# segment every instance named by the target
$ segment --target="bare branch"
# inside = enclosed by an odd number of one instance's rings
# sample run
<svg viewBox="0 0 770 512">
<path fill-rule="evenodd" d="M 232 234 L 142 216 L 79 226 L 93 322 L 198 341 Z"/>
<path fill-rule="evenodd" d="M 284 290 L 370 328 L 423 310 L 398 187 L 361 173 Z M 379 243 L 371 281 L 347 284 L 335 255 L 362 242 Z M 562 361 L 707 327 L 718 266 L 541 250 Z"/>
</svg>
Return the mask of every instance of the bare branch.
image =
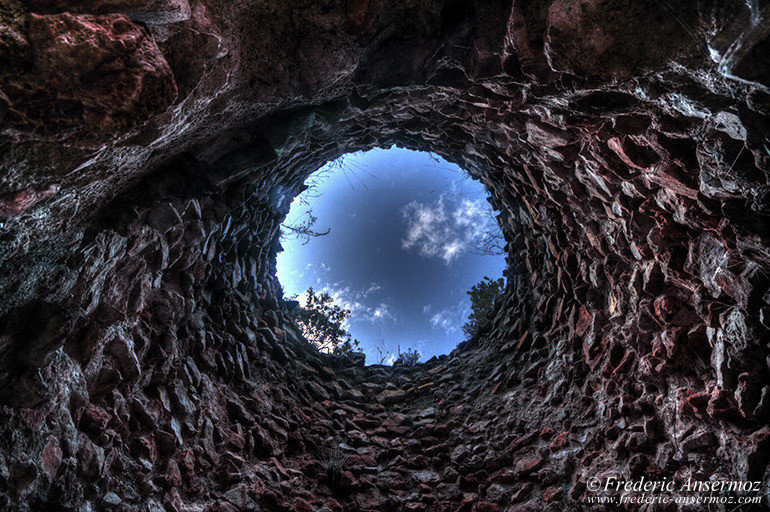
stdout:
<svg viewBox="0 0 770 512">
<path fill-rule="evenodd" d="M 497 256 L 506 254 L 506 242 L 502 234 L 498 231 L 486 231 L 476 247 L 475 247 L 469 251 L 473 254 L 480 255 L 488 255 Z"/>
<path fill-rule="evenodd" d="M 293 224 L 282 224 L 282 237 L 286 238 L 291 237 L 302 240 L 302 245 L 306 245 L 310 240 L 312 238 L 328 235 L 330 232 L 330 228 L 323 232 L 314 230 L 313 227 L 318 218 L 309 211 L 305 213 L 308 217 L 307 220 Z"/>
<path fill-rule="evenodd" d="M 482 238 L 478 241 L 478 245 L 470 250 L 471 254 L 497 256 L 506 254 L 507 243 L 498 224 L 495 220 L 495 216 L 493 211 L 490 207 L 487 211 L 485 228 Z"/>
</svg>

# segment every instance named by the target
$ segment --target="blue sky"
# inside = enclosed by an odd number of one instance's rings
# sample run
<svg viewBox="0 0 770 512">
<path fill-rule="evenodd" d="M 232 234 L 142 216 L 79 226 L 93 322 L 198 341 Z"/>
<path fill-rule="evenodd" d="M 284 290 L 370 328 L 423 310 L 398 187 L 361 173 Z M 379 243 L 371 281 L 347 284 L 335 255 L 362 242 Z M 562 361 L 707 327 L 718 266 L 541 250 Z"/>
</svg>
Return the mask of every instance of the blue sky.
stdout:
<svg viewBox="0 0 770 512">
<path fill-rule="evenodd" d="M 450 352 L 463 338 L 461 327 L 470 312 L 467 291 L 484 276 L 499 278 L 505 266 L 503 256 L 476 255 L 471 252 L 485 229 L 498 229 L 491 217 L 483 186 L 465 175 L 459 167 L 431 154 L 394 147 L 349 154 L 317 171 L 316 185 L 293 202 L 286 224 L 295 224 L 307 219 L 308 210 L 318 217 L 314 229 L 321 232 L 331 227 L 329 235 L 309 239 L 308 243 L 289 237 L 283 240 L 284 251 L 278 255 L 278 276 L 287 297 L 304 292 L 311 286 L 317 291 L 327 291 L 338 304 L 353 311 L 347 328 L 360 343 L 370 365 L 390 360 L 399 350 L 416 349 L 422 354 L 421 360 Z"/>
</svg>

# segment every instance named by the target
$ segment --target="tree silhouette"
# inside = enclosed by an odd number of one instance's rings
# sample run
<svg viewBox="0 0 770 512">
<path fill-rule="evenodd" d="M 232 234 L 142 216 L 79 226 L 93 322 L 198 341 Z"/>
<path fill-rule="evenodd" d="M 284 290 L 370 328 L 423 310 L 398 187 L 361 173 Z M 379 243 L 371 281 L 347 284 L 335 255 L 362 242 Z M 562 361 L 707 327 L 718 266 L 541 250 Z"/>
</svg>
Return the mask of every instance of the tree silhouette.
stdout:
<svg viewBox="0 0 770 512">
<path fill-rule="evenodd" d="M 358 340 L 353 339 L 351 335 L 344 326 L 345 321 L 350 317 L 351 312 L 333 303 L 333 298 L 326 292 L 315 293 L 312 287 L 306 291 L 305 304 L 293 309 L 291 314 L 305 337 L 322 351 L 338 355 L 348 356 L 357 351 L 359 344 Z"/>
<path fill-rule="evenodd" d="M 472 287 L 470 291 L 466 292 L 470 297 L 471 301 L 471 312 L 466 323 L 462 327 L 463 332 L 470 338 L 476 335 L 484 324 L 488 322 L 487 315 L 492 309 L 495 299 L 502 294 L 505 287 L 505 282 L 503 278 L 492 280 L 488 276 L 484 276 L 482 280 Z"/>
</svg>

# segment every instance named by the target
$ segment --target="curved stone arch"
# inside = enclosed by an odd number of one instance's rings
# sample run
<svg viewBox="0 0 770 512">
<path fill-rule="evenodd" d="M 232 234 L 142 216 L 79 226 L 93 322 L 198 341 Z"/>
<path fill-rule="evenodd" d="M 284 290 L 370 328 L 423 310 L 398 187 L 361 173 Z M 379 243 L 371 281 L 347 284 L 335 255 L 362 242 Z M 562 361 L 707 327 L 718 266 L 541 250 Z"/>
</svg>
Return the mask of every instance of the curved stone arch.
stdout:
<svg viewBox="0 0 770 512">
<path fill-rule="evenodd" d="M 766 45 L 764 14 L 739 1 L 692 2 L 676 6 L 651 2 L 478 2 L 466 10 L 459 3 L 362 1 L 299 4 L 141 1 L 76 3 L 61 0 L 11 4 L 0 15 L 8 64 L 0 73 L 1 231 L 0 396 L 0 505 L 11 510 L 59 505 L 66 510 L 86 506 L 135 510 L 147 503 L 181 511 L 184 505 L 236 509 L 357 509 L 477 510 L 590 508 L 592 476 L 767 480 L 768 451 L 768 239 L 768 72 L 758 56 Z M 275 203 L 314 170 L 345 152 L 395 143 L 440 154 L 482 180 L 508 229 L 508 289 L 485 333 L 446 357 L 415 368 L 360 367 L 314 353 L 291 326 L 274 275 L 277 228 L 286 210 Z M 739 79 L 719 73 L 724 59 Z M 753 45 L 735 52 L 736 41 Z"/>
</svg>

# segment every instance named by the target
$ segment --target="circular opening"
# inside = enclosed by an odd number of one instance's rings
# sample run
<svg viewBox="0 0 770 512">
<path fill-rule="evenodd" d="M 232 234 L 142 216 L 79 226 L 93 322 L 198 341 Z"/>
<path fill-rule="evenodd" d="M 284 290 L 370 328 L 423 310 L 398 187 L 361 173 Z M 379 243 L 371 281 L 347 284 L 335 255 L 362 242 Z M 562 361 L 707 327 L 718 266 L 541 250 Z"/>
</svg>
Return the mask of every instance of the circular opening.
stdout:
<svg viewBox="0 0 770 512">
<path fill-rule="evenodd" d="M 486 189 L 459 167 L 433 154 L 394 147 L 347 154 L 323 166 L 307 180 L 308 189 L 295 199 L 283 226 L 282 251 L 277 258 L 277 273 L 286 297 L 296 297 L 301 307 L 306 306 L 310 288 L 314 298 L 326 293 L 332 299 L 330 303 L 350 312 L 341 322 L 359 346 L 369 364 L 391 364 L 402 354 L 419 353 L 421 361 L 450 352 L 468 336 L 471 301 L 468 292 L 487 275 L 495 284 L 505 270 L 504 241 L 488 202 Z"/>
</svg>

